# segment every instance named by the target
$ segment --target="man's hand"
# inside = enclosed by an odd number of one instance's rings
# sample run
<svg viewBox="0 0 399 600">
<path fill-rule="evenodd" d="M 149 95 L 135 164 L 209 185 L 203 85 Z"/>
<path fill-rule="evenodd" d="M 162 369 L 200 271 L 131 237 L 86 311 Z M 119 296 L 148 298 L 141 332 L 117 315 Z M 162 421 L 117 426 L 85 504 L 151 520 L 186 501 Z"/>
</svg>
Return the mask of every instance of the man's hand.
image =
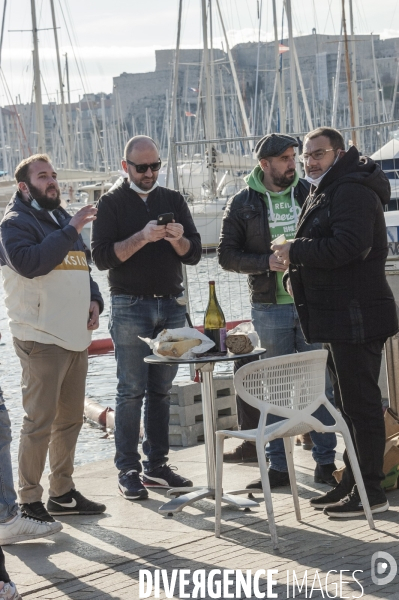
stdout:
<svg viewBox="0 0 399 600">
<path fill-rule="evenodd" d="M 143 228 L 142 232 L 145 242 L 156 242 L 166 237 L 166 225 L 157 225 L 157 220 L 152 220 Z"/>
<path fill-rule="evenodd" d="M 170 242 L 178 242 L 182 237 L 184 233 L 184 229 L 182 225 L 180 223 L 176 223 L 173 219 L 173 222 L 166 225 L 166 233 L 165 240 L 166 240 Z"/>
<path fill-rule="evenodd" d="M 273 253 L 269 257 L 269 265 L 270 271 L 285 272 L 286 268 L 281 260 L 277 258 Z"/>
<path fill-rule="evenodd" d="M 287 267 L 290 263 L 289 253 L 291 245 L 291 241 L 281 245 L 272 244 L 271 247 L 272 251 L 274 251 L 274 255 L 276 256 L 278 261 Z"/>
<path fill-rule="evenodd" d="M 166 225 L 158 226 L 156 220 L 150 220 L 144 228 L 123 241 L 114 243 L 114 250 L 117 257 L 120 261 L 124 262 L 127 260 L 142 248 L 148 243 L 156 242 L 166 237 Z"/>
<path fill-rule="evenodd" d="M 98 329 L 99 325 L 99 318 L 100 310 L 99 303 L 96 301 L 92 301 L 90 302 L 89 313 L 89 318 L 87 326 L 87 329 L 92 331 Z"/>
<path fill-rule="evenodd" d="M 165 240 L 169 242 L 173 248 L 176 253 L 180 256 L 186 255 L 189 251 L 191 247 L 191 243 L 188 239 L 184 237 L 184 227 L 180 223 L 176 223 L 173 219 L 173 222 L 166 225 L 166 231 Z"/>
<path fill-rule="evenodd" d="M 77 231 L 80 234 L 86 224 L 95 220 L 97 212 L 97 208 L 92 205 L 86 205 L 78 211 L 76 213 L 72 218 L 69 223 L 69 225 L 73 226 Z"/>
<path fill-rule="evenodd" d="M 291 297 L 293 297 L 293 292 L 291 282 L 289 277 L 285 282 L 286 288 L 286 290 Z"/>
</svg>

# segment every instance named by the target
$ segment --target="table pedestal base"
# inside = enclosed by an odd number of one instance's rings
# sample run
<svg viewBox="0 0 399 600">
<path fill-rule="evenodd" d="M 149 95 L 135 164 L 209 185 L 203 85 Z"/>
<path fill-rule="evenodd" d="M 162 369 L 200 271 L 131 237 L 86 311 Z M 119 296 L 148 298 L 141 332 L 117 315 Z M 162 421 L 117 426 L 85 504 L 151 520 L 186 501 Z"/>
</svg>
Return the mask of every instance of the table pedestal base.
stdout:
<svg viewBox="0 0 399 600">
<path fill-rule="evenodd" d="M 168 514 L 173 515 L 174 513 L 182 511 L 184 507 L 192 504 L 195 502 L 205 498 L 209 498 L 214 499 L 215 495 L 215 490 L 208 487 L 204 487 L 200 488 L 175 488 L 168 491 L 168 496 L 175 496 L 173 499 L 160 506 L 158 510 L 160 514 Z M 228 494 L 223 494 L 222 501 L 232 506 L 244 509 L 258 507 L 259 505 L 256 501 L 246 498 L 239 498 L 233 497 Z M 185 492 L 188 490 L 192 490 L 187 493 Z M 181 493 L 183 495 L 176 495 Z"/>
<path fill-rule="evenodd" d="M 236 495 L 247 494 L 247 495 L 251 494 L 251 495 L 255 494 L 259 494 L 263 495 L 263 490 L 258 488 L 256 489 L 250 489 L 244 488 L 246 489 L 229 490 L 227 493 L 230 495 Z"/>
</svg>

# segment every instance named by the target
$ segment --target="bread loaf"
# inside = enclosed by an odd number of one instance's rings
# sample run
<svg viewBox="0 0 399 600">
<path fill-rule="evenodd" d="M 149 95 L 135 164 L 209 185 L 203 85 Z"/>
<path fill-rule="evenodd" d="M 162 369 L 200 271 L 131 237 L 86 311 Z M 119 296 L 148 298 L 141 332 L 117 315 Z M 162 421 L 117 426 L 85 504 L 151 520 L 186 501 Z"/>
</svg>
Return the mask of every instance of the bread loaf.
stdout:
<svg viewBox="0 0 399 600">
<path fill-rule="evenodd" d="M 186 339 L 182 341 L 177 341 L 161 342 L 158 347 L 158 353 L 163 356 L 168 356 L 178 358 L 182 356 L 186 352 L 192 348 L 201 344 L 201 340 L 197 339 Z"/>
<path fill-rule="evenodd" d="M 254 346 L 248 336 L 244 333 L 238 333 L 234 334 L 227 335 L 226 340 L 226 346 L 231 353 L 235 354 L 244 354 L 252 352 L 254 350 Z"/>
</svg>

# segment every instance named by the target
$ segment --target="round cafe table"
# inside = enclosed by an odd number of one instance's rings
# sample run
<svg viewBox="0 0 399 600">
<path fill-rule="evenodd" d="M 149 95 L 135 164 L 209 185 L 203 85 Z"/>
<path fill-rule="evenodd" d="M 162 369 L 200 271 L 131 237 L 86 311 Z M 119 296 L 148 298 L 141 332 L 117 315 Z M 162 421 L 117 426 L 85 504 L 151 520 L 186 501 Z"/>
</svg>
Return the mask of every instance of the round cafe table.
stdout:
<svg viewBox="0 0 399 600">
<path fill-rule="evenodd" d="M 236 355 L 232 354 L 220 355 L 209 355 L 191 359 L 173 359 L 151 355 L 144 358 L 145 362 L 151 364 L 195 364 L 195 368 L 201 372 L 201 390 L 203 413 L 205 449 L 206 455 L 207 487 L 175 488 L 168 491 L 167 496 L 174 498 L 159 507 L 158 512 L 171 515 L 176 512 L 180 512 L 184 507 L 204 498 L 215 498 L 215 467 L 216 463 L 215 448 L 216 414 L 214 399 L 213 378 L 214 367 L 217 362 L 232 361 L 253 356 L 259 357 L 267 351 L 262 348 L 257 348 L 250 353 Z M 224 494 L 221 500 L 231 505 L 240 508 L 247 508 L 258 506 L 258 503 L 250 499 Z"/>
</svg>

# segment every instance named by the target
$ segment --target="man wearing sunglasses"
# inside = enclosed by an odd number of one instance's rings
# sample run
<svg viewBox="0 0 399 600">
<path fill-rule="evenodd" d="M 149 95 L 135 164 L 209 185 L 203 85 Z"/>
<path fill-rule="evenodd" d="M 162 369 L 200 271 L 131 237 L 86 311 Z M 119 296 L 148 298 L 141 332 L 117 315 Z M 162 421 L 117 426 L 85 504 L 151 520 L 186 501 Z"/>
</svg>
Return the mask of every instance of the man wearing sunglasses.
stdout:
<svg viewBox="0 0 399 600">
<path fill-rule="evenodd" d="M 293 295 L 304 335 L 308 342 L 323 342 L 329 351 L 328 366 L 334 382 L 335 400 L 344 417 L 352 436 L 372 513 L 388 511 L 389 505 L 381 485 L 384 475 L 382 470 L 385 445 L 385 429 L 378 382 L 381 364 L 381 355 L 386 339 L 398 331 L 395 301 L 385 275 L 385 261 L 388 253 L 386 230 L 383 211 L 390 198 L 390 186 L 387 177 L 373 160 L 361 156 L 354 145 L 346 153 L 343 136 L 337 130 L 326 127 L 314 130 L 305 136 L 303 159 L 308 180 L 312 185 L 311 192 L 304 205 L 299 221 L 295 240 L 291 243 L 272 246 L 277 259 L 289 266 L 289 279 L 285 279 L 287 288 Z M 346 451 L 344 455 L 345 471 L 341 483 L 327 494 L 311 499 L 310 504 L 317 509 L 323 509 L 329 517 L 342 518 L 364 516 L 363 509 Z"/>
<path fill-rule="evenodd" d="M 169 394 L 178 367 L 145 364 L 143 360 L 149 353 L 148 345 L 139 338 L 154 338 L 162 329 L 183 327 L 185 323 L 185 303 L 182 297 L 183 287 L 182 264 L 196 265 L 201 257 L 201 242 L 187 205 L 180 193 L 159 186 L 157 180 L 161 162 L 155 141 L 146 136 L 135 136 L 127 143 L 122 166 L 127 178 L 113 188 L 99 200 L 97 218 L 92 234 L 92 258 L 100 270 L 108 269 L 111 296 L 110 332 L 114 343 L 118 377 L 115 420 L 116 467 L 119 471 L 119 491 L 127 500 L 140 500 L 148 497 L 147 487 L 192 487 L 192 482 L 176 473 L 168 464 Z M 144 396 L 144 438 L 142 449 L 147 458 L 143 460 L 144 476 L 140 475 L 142 468 L 138 449 L 141 413 Z M 164 225 L 157 225 L 158 216 L 167 214 L 172 221 Z"/>
</svg>

